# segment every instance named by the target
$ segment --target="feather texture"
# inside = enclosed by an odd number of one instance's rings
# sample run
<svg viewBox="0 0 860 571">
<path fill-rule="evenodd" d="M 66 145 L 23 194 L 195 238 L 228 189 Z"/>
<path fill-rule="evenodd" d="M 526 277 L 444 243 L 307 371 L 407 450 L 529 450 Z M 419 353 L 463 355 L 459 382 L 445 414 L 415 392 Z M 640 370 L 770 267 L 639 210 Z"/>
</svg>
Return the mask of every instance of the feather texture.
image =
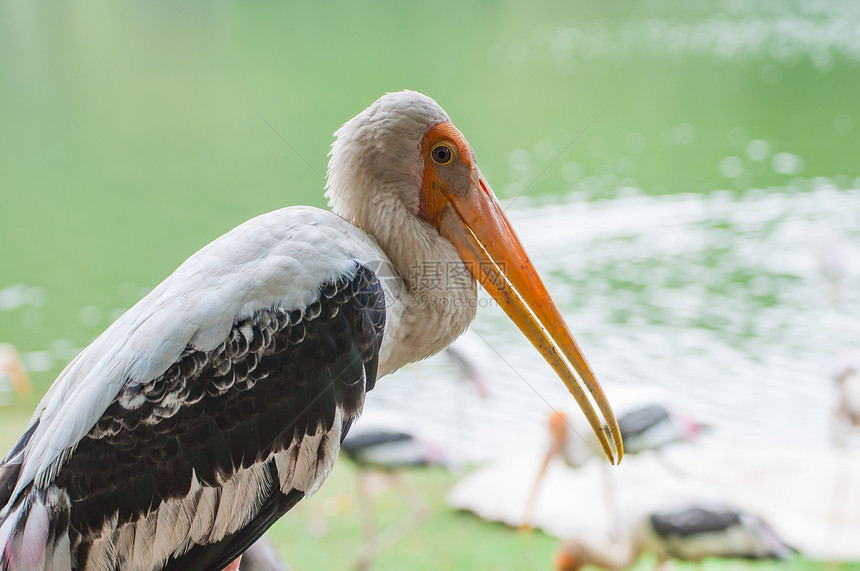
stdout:
<svg viewBox="0 0 860 571">
<path fill-rule="evenodd" d="M 375 274 L 353 260 L 340 277 L 315 285 L 316 297 L 303 308 L 259 309 L 250 315 L 236 318 L 221 343 L 204 352 L 189 342 L 172 365 L 150 381 L 127 380 L 87 433 L 71 446 L 61 451 L 29 484 L 21 485 L 22 465 L 26 466 L 27 442 L 14 449 L 2 466 L 7 480 L 0 480 L 0 491 L 15 487 L 0 515 L 0 538 L 5 546 L 0 569 L 36 569 L 71 560 L 75 569 L 158 569 L 194 550 L 195 557 L 205 559 L 205 546 L 219 546 L 214 561 L 237 555 L 229 545 L 249 544 L 299 498 L 316 490 L 333 466 L 342 437 L 363 406 L 364 393 L 374 382 L 385 322 L 385 293 Z M 58 511 L 66 527 L 48 527 Z M 37 434 L 37 423 L 21 442 Z M 43 502 L 49 493 L 54 503 Z"/>
</svg>

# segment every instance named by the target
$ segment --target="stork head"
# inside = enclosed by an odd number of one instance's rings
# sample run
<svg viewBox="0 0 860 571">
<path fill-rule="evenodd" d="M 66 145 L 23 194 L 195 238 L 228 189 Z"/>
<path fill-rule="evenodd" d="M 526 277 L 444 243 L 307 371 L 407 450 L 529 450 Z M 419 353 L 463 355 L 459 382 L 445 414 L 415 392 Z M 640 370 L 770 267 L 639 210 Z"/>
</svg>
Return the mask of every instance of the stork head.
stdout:
<svg viewBox="0 0 860 571">
<path fill-rule="evenodd" d="M 554 568 L 558 571 L 577 571 L 589 563 L 586 556 L 586 546 L 580 541 L 575 539 L 571 539 L 563 542 L 554 555 Z"/>
<path fill-rule="evenodd" d="M 407 220 L 420 226 L 422 232 L 413 233 L 416 240 L 438 233 L 452 244 L 469 271 L 511 318 L 558 374 L 582 409 L 609 459 L 617 462 L 623 453 L 621 435 L 609 404 L 591 369 L 532 265 L 492 190 L 478 167 L 473 150 L 442 108 L 428 97 L 413 91 L 386 94 L 337 131 L 330 155 L 326 195 L 333 210 L 378 238 L 388 232 L 387 241 L 406 241 L 408 236 L 400 234 L 391 239 L 391 228 L 380 227 L 392 220 Z"/>
</svg>

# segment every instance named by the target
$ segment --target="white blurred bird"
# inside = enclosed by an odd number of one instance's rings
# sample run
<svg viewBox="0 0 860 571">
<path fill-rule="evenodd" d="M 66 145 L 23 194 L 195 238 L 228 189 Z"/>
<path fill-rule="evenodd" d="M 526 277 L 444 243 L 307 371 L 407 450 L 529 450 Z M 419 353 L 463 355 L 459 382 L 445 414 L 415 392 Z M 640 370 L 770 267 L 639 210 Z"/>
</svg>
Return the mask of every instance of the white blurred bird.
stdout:
<svg viewBox="0 0 860 571">
<path fill-rule="evenodd" d="M 549 465 L 543 486 L 544 490 L 535 506 L 532 524 L 547 534 L 559 538 L 581 538 L 602 546 L 614 532 L 617 538 L 625 537 L 625 522 L 633 522 L 637 514 L 681 510 L 694 505 L 731 505 L 765 519 L 787 543 L 801 551 L 806 558 L 824 561 L 860 561 L 860 509 L 860 486 L 838 484 L 842 479 L 850 483 L 860 481 L 860 453 L 822 448 L 807 449 L 790 446 L 783 449 L 762 449 L 754 445 L 724 449 L 706 441 L 694 446 L 673 446 L 659 453 L 645 452 L 628 457 L 620 466 L 612 469 L 617 498 L 619 524 L 614 521 L 599 491 L 605 476 L 602 464 L 595 460 L 574 471 L 557 461 Z M 448 507 L 472 512 L 483 519 L 517 527 L 522 523 L 522 510 L 541 463 L 538 454 L 505 458 L 471 473 L 456 484 L 447 497 Z M 665 469 L 665 456 L 673 463 L 683 462 L 683 474 Z M 834 520 L 834 493 L 838 487 L 841 512 Z"/>
<path fill-rule="evenodd" d="M 659 402 L 633 399 L 616 406 L 618 422 L 624 444 L 625 454 L 629 456 L 643 452 L 659 450 L 668 445 L 679 442 L 692 442 L 705 430 L 706 426 L 682 415 L 677 414 Z M 575 412 L 553 411 L 549 418 L 549 445 L 526 504 L 521 529 L 530 528 L 532 514 L 548 467 L 554 459 L 559 458 L 570 468 L 579 468 L 598 455 L 596 441 L 589 435 L 580 415 Z M 608 511 L 617 518 L 617 509 L 612 474 L 605 471 L 603 485 Z M 613 534 L 619 533 L 614 529 Z"/>
</svg>

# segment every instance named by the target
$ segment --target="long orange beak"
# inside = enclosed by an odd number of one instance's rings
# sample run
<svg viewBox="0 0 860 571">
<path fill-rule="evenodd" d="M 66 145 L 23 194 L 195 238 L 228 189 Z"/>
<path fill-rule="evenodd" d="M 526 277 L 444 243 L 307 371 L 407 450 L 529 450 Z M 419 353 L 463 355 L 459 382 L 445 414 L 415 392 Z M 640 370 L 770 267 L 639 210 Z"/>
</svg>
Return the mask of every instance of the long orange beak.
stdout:
<svg viewBox="0 0 860 571">
<path fill-rule="evenodd" d="M 614 414 L 600 385 L 519 241 L 492 190 L 475 164 L 472 152 L 462 135 L 448 122 L 434 126 L 428 133 L 422 145 L 430 153 L 439 139 L 453 143 L 458 162 L 451 161 L 451 169 L 428 162 L 422 186 L 422 213 L 438 227 L 440 234 L 454 244 L 469 270 L 537 349 L 562 380 L 581 408 L 611 463 L 619 462 L 623 454 L 622 438 Z"/>
</svg>

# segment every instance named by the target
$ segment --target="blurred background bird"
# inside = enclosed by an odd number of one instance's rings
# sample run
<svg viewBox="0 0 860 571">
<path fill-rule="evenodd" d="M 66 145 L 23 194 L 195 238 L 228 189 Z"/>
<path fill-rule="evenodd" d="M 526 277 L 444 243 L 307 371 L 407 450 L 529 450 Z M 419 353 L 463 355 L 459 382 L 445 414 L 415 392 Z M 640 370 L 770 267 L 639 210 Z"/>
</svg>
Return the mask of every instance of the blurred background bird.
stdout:
<svg viewBox="0 0 860 571">
<path fill-rule="evenodd" d="M 787 561 L 794 556 L 794 550 L 785 543 L 767 522 L 734 506 L 732 505 L 688 505 L 671 511 L 655 511 L 634 516 L 631 521 L 625 522 L 626 536 L 615 543 L 607 544 L 576 538 L 563 540 L 555 556 L 555 566 L 558 571 L 576 571 L 590 565 L 609 570 L 622 570 L 631 567 L 643 553 L 653 553 L 661 563 L 671 560 L 694 562 L 713 557 L 734 559 Z"/>
<path fill-rule="evenodd" d="M 358 558 L 358 568 L 367 568 L 376 555 L 391 546 L 418 526 L 429 514 L 429 506 L 399 473 L 403 470 L 433 467 L 451 467 L 450 461 L 441 449 L 418 436 L 397 430 L 379 427 L 361 420 L 342 445 L 343 454 L 356 465 L 357 490 L 359 507 L 362 513 L 362 522 L 365 544 Z M 381 480 L 396 493 L 408 508 L 409 513 L 379 532 L 375 517 L 374 499 L 378 494 L 378 484 Z"/>
<path fill-rule="evenodd" d="M 394 419 L 371 412 L 362 416 L 344 440 L 341 447 L 343 456 L 356 466 L 357 492 L 365 543 L 358 557 L 358 568 L 367 568 L 376 556 L 415 529 L 429 514 L 429 506 L 401 475 L 404 470 L 438 467 L 448 470 L 456 470 L 457 464 L 441 445 L 433 442 L 422 434 L 422 426 L 408 426 L 402 418 Z M 467 333 L 442 352 L 446 359 L 452 365 L 458 379 L 471 386 L 480 398 L 487 399 L 490 393 L 483 371 L 483 366 L 478 356 L 483 352 L 473 336 Z M 374 500 L 380 491 L 380 484 L 394 491 L 408 508 L 409 513 L 380 531 L 376 522 Z M 325 525 L 320 517 L 315 526 L 319 531 Z"/>
<path fill-rule="evenodd" d="M 618 395 L 616 407 L 619 425 L 627 456 L 649 451 L 657 451 L 671 444 L 681 442 L 692 442 L 699 437 L 706 427 L 702 424 L 671 411 L 663 404 L 636 392 L 626 395 Z M 555 409 L 549 416 L 548 430 L 549 444 L 524 508 L 521 529 L 529 529 L 533 511 L 541 489 L 541 485 L 551 462 L 555 459 L 560 459 L 571 469 L 579 468 L 589 461 L 599 456 L 596 441 L 589 436 L 582 418 L 576 411 L 561 412 Z M 602 488 L 607 511 L 617 519 L 617 508 L 612 474 L 605 470 Z M 682 467 L 667 465 L 668 470 L 683 471 Z M 613 534 L 617 534 L 620 523 L 615 523 Z"/>
</svg>

